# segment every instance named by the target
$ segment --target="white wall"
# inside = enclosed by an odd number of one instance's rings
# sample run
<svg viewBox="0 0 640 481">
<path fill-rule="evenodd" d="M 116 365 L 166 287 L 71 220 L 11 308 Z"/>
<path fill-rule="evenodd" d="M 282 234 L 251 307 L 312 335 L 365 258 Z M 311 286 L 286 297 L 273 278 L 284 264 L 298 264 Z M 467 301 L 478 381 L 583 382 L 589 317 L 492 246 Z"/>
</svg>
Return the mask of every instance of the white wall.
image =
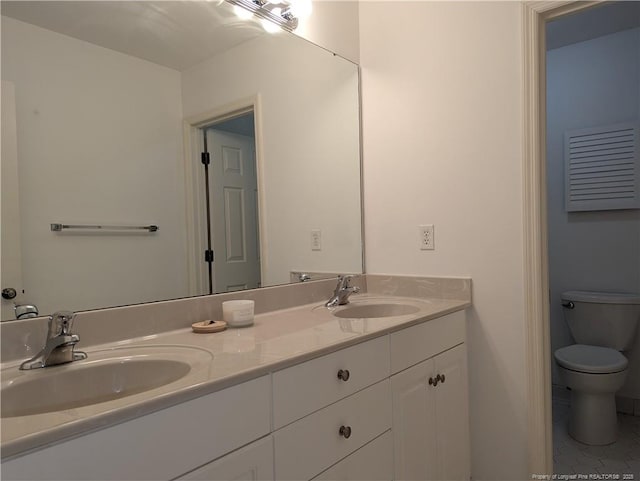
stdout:
<svg viewBox="0 0 640 481">
<path fill-rule="evenodd" d="M 311 16 L 301 20 L 296 30 L 295 34 L 342 56 L 358 64 L 360 55 L 359 42 L 359 2 L 350 0 L 317 0 L 312 2 L 313 8 Z"/>
<path fill-rule="evenodd" d="M 186 294 L 184 198 L 181 159 L 182 142 L 180 76 L 178 72 L 2 16 L 2 78 L 14 82 L 16 87 L 20 197 L 22 225 L 24 284 L 27 291 L 24 300 L 38 305 L 42 314 L 61 308 L 76 310 L 179 297 Z M 154 235 L 121 236 L 57 234 L 49 230 L 52 222 L 79 223 L 157 223 L 161 229 Z"/>
<path fill-rule="evenodd" d="M 547 170 L 551 320 L 551 337 L 552 351 L 574 342 L 564 320 L 561 305 L 561 293 L 568 290 L 582 290 L 640 292 L 640 210 L 593 211 L 567 213 L 564 206 L 564 133 L 568 130 L 639 120 L 640 84 L 640 29 L 636 28 L 551 50 L 547 54 Z M 640 399 L 640 354 L 635 371 L 628 378 L 627 389 L 620 394 Z M 560 383 L 554 361 L 554 383 Z"/>
<path fill-rule="evenodd" d="M 516 2 L 363 2 L 360 7 L 360 34 L 363 99 L 364 173 L 366 260 L 367 272 L 418 275 L 471 276 L 473 280 L 473 306 L 468 315 L 472 473 L 474 479 L 527 479 L 526 385 L 524 336 L 522 202 L 521 6 Z M 435 251 L 418 251 L 418 224 L 435 223 Z"/>
<path fill-rule="evenodd" d="M 241 45 L 183 72 L 183 106 L 185 118 L 225 106 L 234 101 L 260 94 L 261 110 L 255 120 L 263 125 L 264 185 L 258 188 L 264 190 L 265 200 L 260 216 L 265 219 L 266 231 L 261 233 L 260 241 L 267 254 L 267 263 L 263 271 L 263 285 L 288 283 L 290 270 L 333 272 L 361 272 L 360 193 L 357 68 L 349 62 L 303 40 L 272 34 Z M 322 251 L 311 251 L 311 229 L 322 229 Z M 242 70 L 242 76 L 226 74 Z"/>
</svg>

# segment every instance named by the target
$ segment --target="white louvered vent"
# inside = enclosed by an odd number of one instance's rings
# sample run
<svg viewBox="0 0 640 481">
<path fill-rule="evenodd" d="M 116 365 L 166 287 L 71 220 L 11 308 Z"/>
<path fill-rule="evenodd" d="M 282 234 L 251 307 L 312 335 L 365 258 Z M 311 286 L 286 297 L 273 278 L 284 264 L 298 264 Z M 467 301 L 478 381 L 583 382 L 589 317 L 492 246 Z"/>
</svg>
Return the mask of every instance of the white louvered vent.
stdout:
<svg viewBox="0 0 640 481">
<path fill-rule="evenodd" d="M 639 127 L 638 123 L 627 123 L 594 128 L 570 131 L 565 133 L 565 204 L 567 212 L 580 211 L 626 209 L 640 208 L 640 165 L 638 153 L 638 141 Z"/>
</svg>

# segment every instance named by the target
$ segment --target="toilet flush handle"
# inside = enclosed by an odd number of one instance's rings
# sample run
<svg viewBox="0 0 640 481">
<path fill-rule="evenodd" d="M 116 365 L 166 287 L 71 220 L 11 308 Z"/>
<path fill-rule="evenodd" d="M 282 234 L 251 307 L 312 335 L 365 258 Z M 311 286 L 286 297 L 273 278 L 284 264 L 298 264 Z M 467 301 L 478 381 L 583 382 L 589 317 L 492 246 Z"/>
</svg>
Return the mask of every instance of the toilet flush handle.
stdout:
<svg viewBox="0 0 640 481">
<path fill-rule="evenodd" d="M 562 305 L 563 307 L 569 309 L 573 309 L 575 308 L 575 304 L 571 301 L 564 303 L 563 301 Z"/>
</svg>

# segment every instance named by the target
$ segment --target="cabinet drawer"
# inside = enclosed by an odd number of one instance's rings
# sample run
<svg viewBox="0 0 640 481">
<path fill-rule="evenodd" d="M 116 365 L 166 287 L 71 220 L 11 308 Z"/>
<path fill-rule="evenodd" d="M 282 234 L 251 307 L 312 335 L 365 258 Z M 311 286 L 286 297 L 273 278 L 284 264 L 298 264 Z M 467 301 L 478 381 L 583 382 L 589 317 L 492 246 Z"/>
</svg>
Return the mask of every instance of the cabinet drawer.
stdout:
<svg viewBox="0 0 640 481">
<path fill-rule="evenodd" d="M 310 479 L 389 429 L 391 425 L 391 397 L 389 380 L 387 379 L 285 427 L 274 433 L 275 455 L 275 471 L 277 480 L 305 480 Z M 344 426 L 351 429 L 349 438 L 340 434 L 340 429 Z"/>
<path fill-rule="evenodd" d="M 396 373 L 457 345 L 465 342 L 465 311 L 459 311 L 402 330 L 391 334 L 390 341 L 391 363 L 391 374 Z"/>
<path fill-rule="evenodd" d="M 271 436 L 268 436 L 208 464 L 181 477 L 176 481 L 202 481 L 235 480 L 273 481 L 273 442 Z"/>
<path fill-rule="evenodd" d="M 325 406 L 354 393 L 389 376 L 389 343 L 387 335 L 296 365 L 273 374 L 273 401 L 274 411 L 273 415 L 274 429 L 282 427 Z M 345 374 L 348 370 L 348 380 L 344 375 L 342 380 L 337 375 L 341 369 Z"/>
<path fill-rule="evenodd" d="M 106 480 L 164 480 L 171 479 L 268 434 L 270 425 L 269 376 L 259 378 L 152 413 L 120 424 L 42 449 L 31 454 L 2 463 L 2 479 L 42 480 L 63 479 L 68 481 L 93 479 Z"/>
<path fill-rule="evenodd" d="M 393 478 L 393 437 L 390 430 L 377 438 L 314 478 L 314 481 L 343 481 L 356 480 L 379 481 L 391 481 Z"/>
</svg>

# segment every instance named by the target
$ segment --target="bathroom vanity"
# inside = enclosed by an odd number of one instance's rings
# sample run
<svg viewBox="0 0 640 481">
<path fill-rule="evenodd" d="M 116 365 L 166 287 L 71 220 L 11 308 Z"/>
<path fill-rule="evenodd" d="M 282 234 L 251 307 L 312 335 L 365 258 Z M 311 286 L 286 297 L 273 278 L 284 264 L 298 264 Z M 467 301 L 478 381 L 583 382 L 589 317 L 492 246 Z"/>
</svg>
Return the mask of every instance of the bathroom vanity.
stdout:
<svg viewBox="0 0 640 481">
<path fill-rule="evenodd" d="M 372 479 L 469 479 L 469 439 L 465 308 L 470 305 L 470 299 L 405 297 L 369 291 L 352 297 L 352 304 L 329 309 L 317 302 L 256 315 L 254 327 L 203 336 L 183 328 L 144 338 L 122 340 L 87 349 L 90 362 L 93 352 L 125 353 L 135 356 L 147 349 L 191 348 L 198 352 L 196 367 L 180 379 L 157 388 L 108 401 L 61 411 L 3 418 L 3 479 L 112 479 L 173 479 L 196 480 L 237 479 Z M 358 309 L 372 317 L 350 318 L 348 309 Z"/>
</svg>

